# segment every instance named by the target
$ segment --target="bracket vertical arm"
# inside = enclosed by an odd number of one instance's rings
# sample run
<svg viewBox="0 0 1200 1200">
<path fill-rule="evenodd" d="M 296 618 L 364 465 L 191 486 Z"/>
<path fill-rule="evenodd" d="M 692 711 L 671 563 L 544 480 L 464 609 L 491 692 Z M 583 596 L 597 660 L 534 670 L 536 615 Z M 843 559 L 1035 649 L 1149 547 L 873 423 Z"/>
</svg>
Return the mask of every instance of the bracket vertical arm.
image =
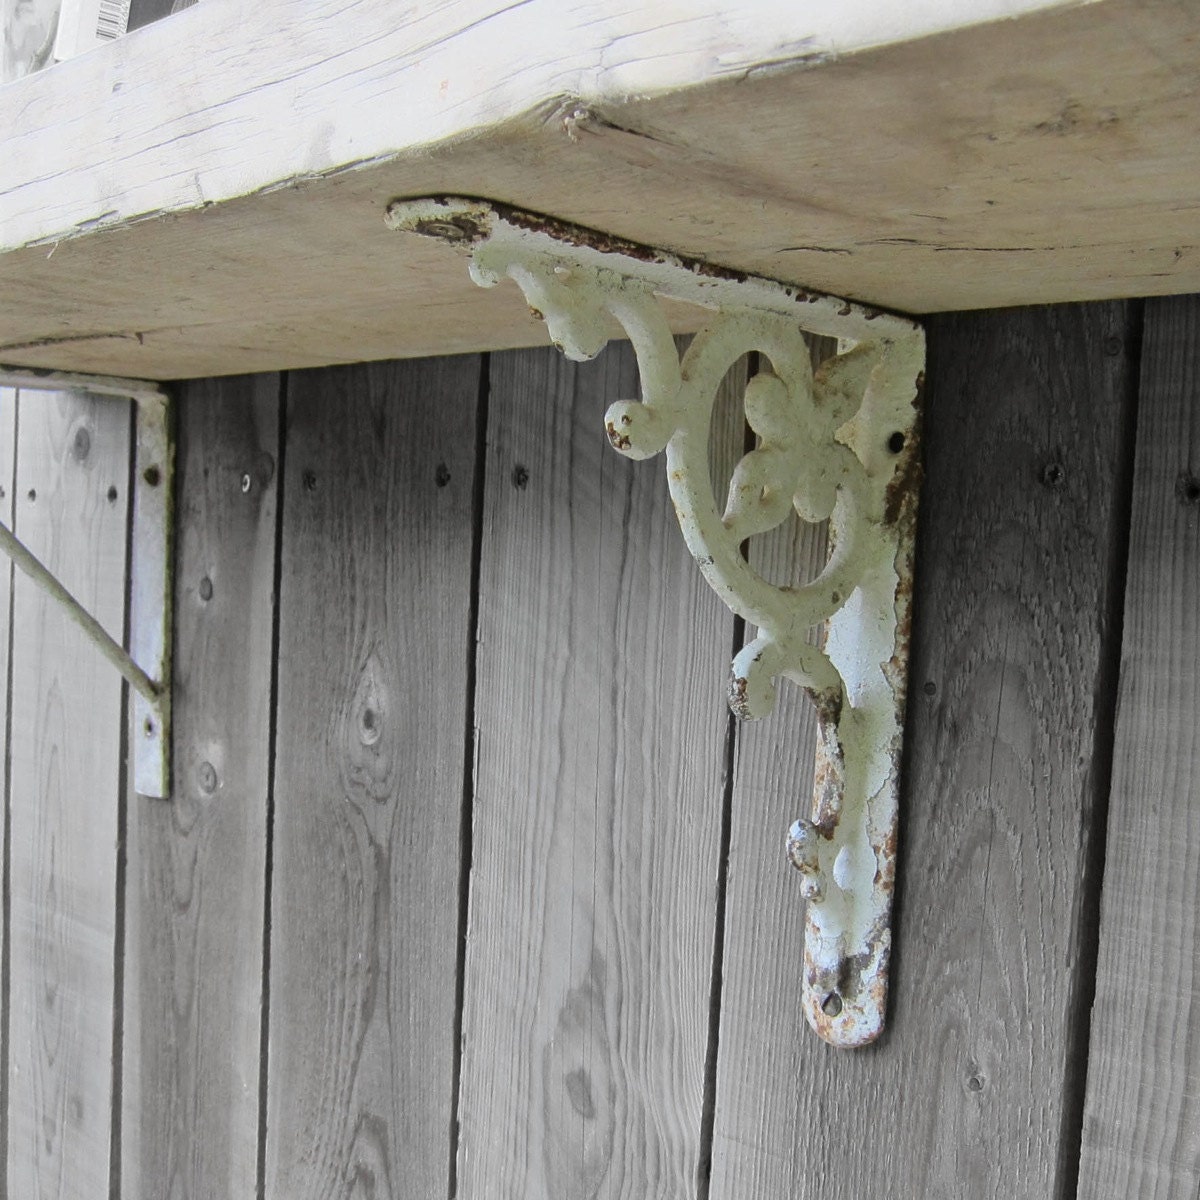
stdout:
<svg viewBox="0 0 1200 1200">
<path fill-rule="evenodd" d="M 165 394 L 139 397 L 137 405 L 130 604 L 130 648 L 132 657 L 160 683 L 156 703 L 139 690 L 132 697 L 132 734 L 135 791 L 151 798 L 169 798 L 171 782 L 171 673 L 172 669 L 174 452 L 171 403 Z"/>
</svg>

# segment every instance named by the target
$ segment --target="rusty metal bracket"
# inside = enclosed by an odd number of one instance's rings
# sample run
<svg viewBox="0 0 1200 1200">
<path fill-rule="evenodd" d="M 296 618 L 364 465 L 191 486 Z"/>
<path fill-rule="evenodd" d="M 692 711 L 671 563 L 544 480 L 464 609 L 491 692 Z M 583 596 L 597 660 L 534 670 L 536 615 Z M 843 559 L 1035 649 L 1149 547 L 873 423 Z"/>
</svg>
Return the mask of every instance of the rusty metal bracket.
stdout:
<svg viewBox="0 0 1200 1200">
<path fill-rule="evenodd" d="M 872 1041 L 883 1029 L 891 939 L 890 920 L 896 864 L 898 780 L 902 738 L 919 461 L 917 437 L 924 350 L 923 331 L 910 320 L 770 280 L 742 275 L 494 203 L 448 198 L 393 201 L 385 217 L 390 227 L 439 239 L 466 249 L 472 278 L 485 288 L 513 278 L 559 348 L 574 361 L 593 358 L 614 334 L 613 317 L 636 347 L 643 398 L 612 405 L 604 420 L 615 449 L 635 460 L 666 452 L 669 487 L 687 544 L 709 584 L 729 607 L 757 629 L 733 663 L 729 703 L 740 718 L 762 717 L 773 708 L 777 678 L 787 677 L 806 689 L 817 709 L 819 729 L 812 810 L 790 827 L 786 852 L 802 876 L 800 894 L 808 900 L 802 1002 L 807 1019 L 822 1039 L 848 1048 Z M 708 466 L 709 427 L 715 395 L 730 366 L 751 350 L 768 364 L 749 381 L 743 403 L 758 444 L 736 467 L 722 511 L 713 493 Z M 829 521 L 832 553 L 818 577 L 796 586 L 775 586 L 754 571 L 742 551 L 745 540 L 782 524 L 794 508 L 806 522 Z M 681 360 L 659 297 L 703 306 L 710 314 Z M 838 338 L 841 351 L 814 373 L 803 331 Z M 813 645 L 809 631 L 824 625 L 823 645 Z"/>
<path fill-rule="evenodd" d="M 133 399 L 136 406 L 136 451 L 133 494 L 131 578 L 130 647 L 127 652 L 8 528 L 0 526 L 0 549 L 63 609 L 104 657 L 118 670 L 131 686 L 131 736 L 134 787 L 138 793 L 156 799 L 170 796 L 173 501 L 174 461 L 170 396 L 158 385 L 148 381 L 0 365 L 0 384 L 27 390 L 82 390 L 91 394 Z"/>
</svg>

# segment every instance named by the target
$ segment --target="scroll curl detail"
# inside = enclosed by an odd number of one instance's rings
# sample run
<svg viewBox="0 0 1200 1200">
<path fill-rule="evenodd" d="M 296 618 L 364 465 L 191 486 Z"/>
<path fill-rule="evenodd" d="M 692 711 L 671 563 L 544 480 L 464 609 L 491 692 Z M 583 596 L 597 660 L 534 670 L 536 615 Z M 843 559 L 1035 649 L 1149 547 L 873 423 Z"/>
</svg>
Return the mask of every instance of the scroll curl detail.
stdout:
<svg viewBox="0 0 1200 1200">
<path fill-rule="evenodd" d="M 846 698 L 845 682 L 826 653 L 808 639 L 809 631 L 841 610 L 871 562 L 870 528 L 882 519 L 882 495 L 853 446 L 851 424 L 862 409 L 888 343 L 866 343 L 830 359 L 814 374 L 809 347 L 797 322 L 778 314 L 736 309 L 719 312 L 694 338 L 680 359 L 663 312 L 651 290 L 639 281 L 603 271 L 580 271 L 557 263 L 507 259 L 501 247 L 476 250 L 472 269 L 478 282 L 489 284 L 508 274 L 520 285 L 531 307 L 546 319 L 553 342 L 572 360 L 593 358 L 609 339 L 612 315 L 635 346 L 643 383 L 641 399 L 614 403 L 604 420 L 613 447 L 633 460 L 666 452 L 669 486 L 686 543 L 711 586 L 732 610 L 756 627 L 757 635 L 734 659 L 729 696 L 732 710 L 741 718 L 763 717 L 774 708 L 777 678 L 787 677 L 808 690 L 822 711 L 837 711 Z M 787 521 L 793 508 L 807 522 L 829 521 L 833 553 L 817 578 L 797 586 L 776 586 L 757 573 L 742 554 L 742 543 Z M 708 464 L 709 431 L 715 398 L 730 367 L 751 350 L 767 365 L 749 380 L 744 397 L 745 415 L 759 443 L 736 464 L 723 508 L 713 493 Z"/>
</svg>

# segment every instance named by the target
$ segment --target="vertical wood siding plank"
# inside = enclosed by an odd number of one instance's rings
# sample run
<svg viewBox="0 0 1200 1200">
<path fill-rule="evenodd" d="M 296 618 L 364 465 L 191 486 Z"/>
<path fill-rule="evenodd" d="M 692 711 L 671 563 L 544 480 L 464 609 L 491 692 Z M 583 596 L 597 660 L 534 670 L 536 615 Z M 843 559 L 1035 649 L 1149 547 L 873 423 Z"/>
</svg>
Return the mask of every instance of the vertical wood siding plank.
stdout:
<svg viewBox="0 0 1200 1200">
<path fill-rule="evenodd" d="M 1141 1200 L 1193 1200 L 1200 1191 L 1200 600 L 1200 298 L 1194 296 L 1147 301 L 1120 680 L 1100 936 L 1078 1196 L 1096 1200 L 1137 1196 Z"/>
<path fill-rule="evenodd" d="M 633 355 L 624 344 L 581 367 L 549 350 L 493 355 L 480 599 L 477 705 L 478 746 L 464 1023 L 459 1190 L 464 1200 L 691 1196 L 697 1187 L 727 728 L 725 693 L 733 620 L 702 582 L 677 530 L 659 460 L 635 465 L 613 454 L 602 432 L 603 413 L 613 400 L 638 394 Z M 721 437 L 740 447 L 742 426 L 725 420 Z"/>
<path fill-rule="evenodd" d="M 11 790 L 11 935 L 8 1195 L 35 1200 L 108 1195 L 110 1163 L 116 873 L 122 710 L 120 677 L 30 581 L 18 573 L 14 590 L 13 700 Z M 131 413 L 127 402 L 65 394 L 28 393 L 22 398 L 19 430 L 16 532 L 116 639 L 123 635 Z"/>
<path fill-rule="evenodd" d="M 15 505 L 16 410 L 17 404 L 17 390 L 10 388 L 0 388 L 0 520 L 11 530 Z M 14 568 L 8 560 L 0 556 L 0 771 L 7 780 L 7 755 L 10 621 L 11 613 L 11 591 Z M 0 819 L 0 861 L 4 858 L 3 823 Z M 3 800 L 7 806 L 7 793 Z"/>
<path fill-rule="evenodd" d="M 460 842 L 466 721 L 476 416 L 481 359 L 467 356 L 292 374 L 284 497 L 271 942 L 267 1195 L 278 1200 L 444 1197 L 448 1186 L 455 1024 Z"/>
<path fill-rule="evenodd" d="M 1089 821 L 1096 798 L 1092 759 L 1097 685 L 1103 662 L 1121 420 L 1130 370 L 1119 350 L 1129 319 L 1127 305 L 1112 304 L 955 315 L 932 320 L 905 777 L 901 814 L 898 914 L 888 1026 L 880 1043 L 857 1052 L 837 1051 L 816 1040 L 799 1007 L 803 920 L 797 878 L 783 857 L 782 835 L 809 802 L 813 733 L 799 696 L 786 697 L 778 714 L 742 734 L 737 764 L 714 1150 L 713 1200 L 753 1196 L 837 1200 L 890 1195 L 934 1199 L 1055 1195 L 1077 980 Z M 814 549 L 802 539 L 791 551 L 791 567 L 801 572 Z"/>
<path fill-rule="evenodd" d="M 170 802 L 130 796 L 127 837 L 122 1186 L 126 1197 L 249 1198 L 255 1192 L 258 1154 L 260 1040 L 277 481 L 279 376 L 267 375 L 192 383 L 183 388 L 179 405 L 174 692 L 174 782 Z"/>
<path fill-rule="evenodd" d="M 6 872 L 8 862 L 7 839 L 7 817 L 9 810 L 8 724 L 10 684 L 11 591 L 15 567 L 0 556 L 0 774 L 3 808 L 0 818 L 0 863 Z M 11 529 L 15 504 L 16 411 L 18 394 L 15 388 L 0 388 L 0 520 Z M 5 1074 L 0 1080 L 0 1095 L 7 1096 L 8 1006 L 8 977 L 6 973 L 0 983 L 3 994 L 0 1000 L 0 1021 L 4 1022 L 0 1035 L 0 1053 L 3 1057 Z M 7 1164 L 7 1103 L 0 1110 L 0 1168 Z M 0 962 L 7 962 L 9 928 L 5 921 L 3 931 L 4 944 Z"/>
</svg>

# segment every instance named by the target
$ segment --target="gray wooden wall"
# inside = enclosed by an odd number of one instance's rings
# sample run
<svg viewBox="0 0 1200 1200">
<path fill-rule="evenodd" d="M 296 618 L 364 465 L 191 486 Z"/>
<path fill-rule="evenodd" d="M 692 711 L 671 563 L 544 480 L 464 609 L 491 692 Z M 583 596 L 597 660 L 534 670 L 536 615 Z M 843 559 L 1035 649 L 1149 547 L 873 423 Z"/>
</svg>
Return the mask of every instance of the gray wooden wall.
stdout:
<svg viewBox="0 0 1200 1200">
<path fill-rule="evenodd" d="M 1187 298 L 946 316 L 933 319 L 893 989 L 887 1034 L 871 1049 L 838 1053 L 811 1036 L 798 1009 L 803 904 L 782 854 L 782 831 L 807 807 L 814 725 L 798 693 L 765 723 L 735 729 L 723 704 L 725 670 L 742 629 L 702 586 L 676 532 L 659 462 L 632 464 L 610 453 L 599 425 L 607 403 L 637 394 L 627 346 L 579 368 L 545 350 L 188 383 L 180 394 L 174 801 L 131 794 L 119 682 L 20 576 L 0 589 L 0 675 L 6 681 L 0 1126 L 8 1198 L 551 1200 L 868 1200 L 873 1197 L 1194 1198 L 1200 1185 L 1200 738 L 1200 302 Z M 0 392 L 0 512 L 119 636 L 125 619 L 131 413 L 116 401 Z M 797 527 L 753 550 L 776 578 L 805 570 L 820 537 Z M 726 474 L 745 442 L 735 405 L 720 405 L 713 471 Z"/>
</svg>

